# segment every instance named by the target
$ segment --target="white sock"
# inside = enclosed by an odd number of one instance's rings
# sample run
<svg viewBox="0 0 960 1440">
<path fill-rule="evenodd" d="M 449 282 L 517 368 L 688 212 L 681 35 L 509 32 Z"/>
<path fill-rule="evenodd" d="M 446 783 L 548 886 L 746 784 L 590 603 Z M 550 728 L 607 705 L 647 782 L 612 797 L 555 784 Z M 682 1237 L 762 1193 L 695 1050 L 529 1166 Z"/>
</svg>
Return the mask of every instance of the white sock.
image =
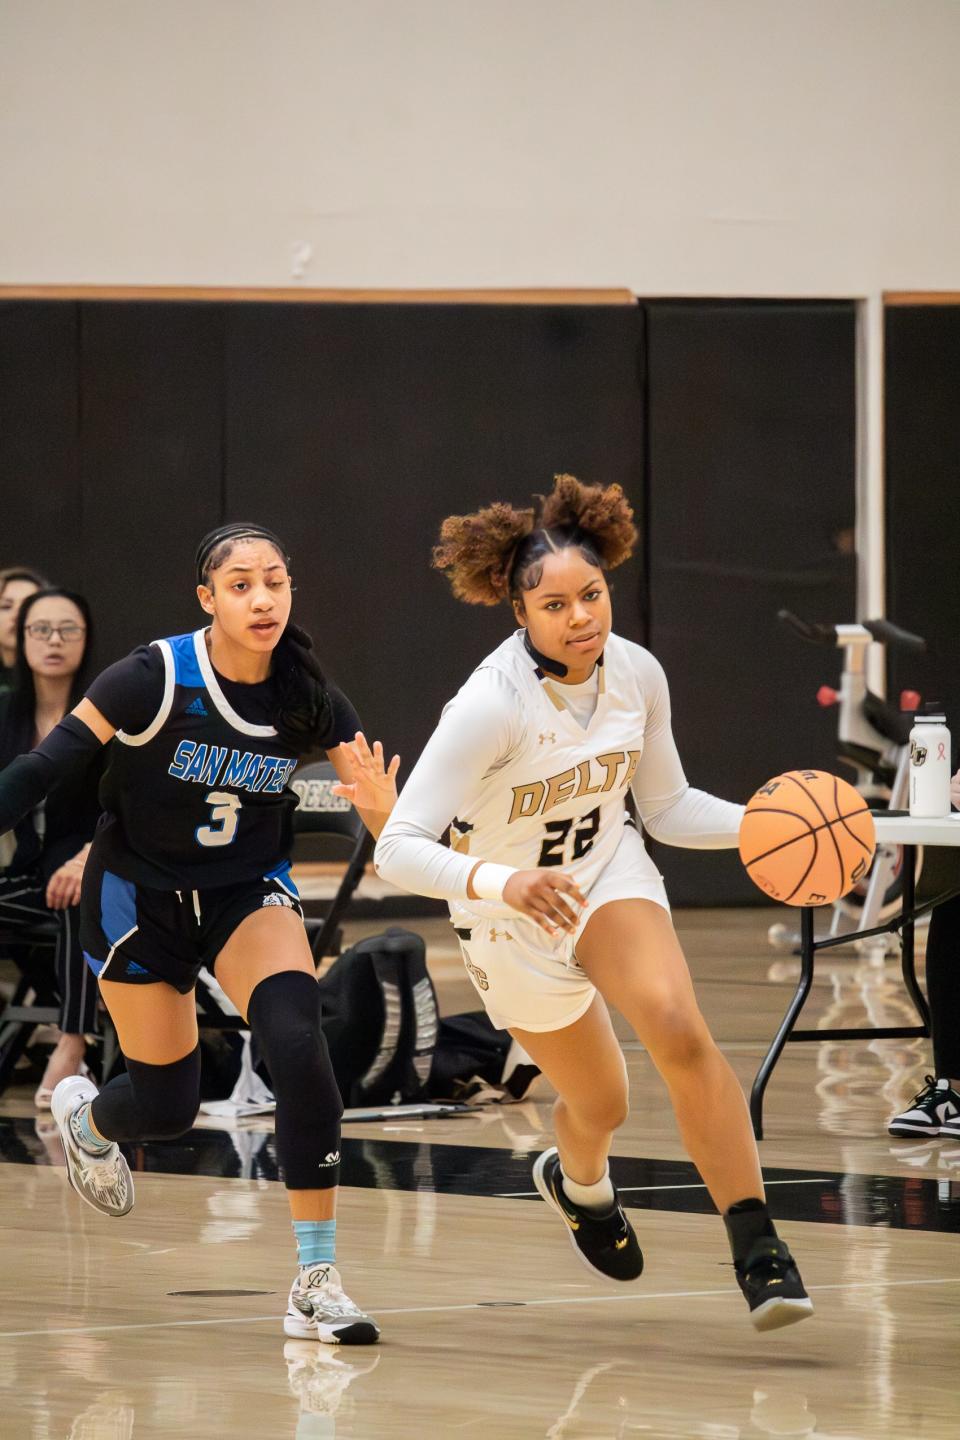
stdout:
<svg viewBox="0 0 960 1440">
<path fill-rule="evenodd" d="M 563 1190 L 569 1199 L 578 1206 L 587 1210 L 605 1211 L 610 1209 L 614 1203 L 615 1193 L 609 1174 L 609 1166 L 607 1165 L 601 1178 L 593 1184 L 585 1185 L 572 1181 L 561 1169 Z"/>
</svg>

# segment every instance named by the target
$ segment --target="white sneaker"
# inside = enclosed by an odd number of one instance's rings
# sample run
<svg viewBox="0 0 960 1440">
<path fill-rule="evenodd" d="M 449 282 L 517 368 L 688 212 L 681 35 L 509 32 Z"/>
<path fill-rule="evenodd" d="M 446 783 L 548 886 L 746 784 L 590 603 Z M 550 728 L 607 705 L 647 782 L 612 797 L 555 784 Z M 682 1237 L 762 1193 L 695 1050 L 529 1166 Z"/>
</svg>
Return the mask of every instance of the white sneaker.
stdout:
<svg viewBox="0 0 960 1440">
<path fill-rule="evenodd" d="M 949 1079 L 926 1075 L 924 1086 L 916 1095 L 908 1108 L 893 1118 L 888 1125 L 888 1133 L 893 1136 L 902 1136 L 956 1134 L 960 1131 L 947 1128 L 960 1118 L 960 1097 L 951 1088 Z"/>
<path fill-rule="evenodd" d="M 63 1079 L 54 1089 L 51 1101 L 51 1110 L 58 1127 L 66 1160 L 66 1169 L 69 1182 L 85 1202 L 102 1214 L 119 1217 L 125 1215 L 133 1208 L 134 1188 L 128 1164 L 115 1142 L 100 1156 L 92 1154 L 79 1145 L 72 1131 L 71 1121 L 79 1106 L 97 1097 L 97 1087 L 86 1077 L 74 1075 Z"/>
<path fill-rule="evenodd" d="M 376 1323 L 359 1309 L 343 1290 L 339 1273 L 332 1264 L 321 1264 L 301 1270 L 291 1289 L 284 1324 L 285 1334 L 292 1338 L 319 1340 L 325 1344 L 373 1345 L 379 1340 L 380 1332 Z"/>
<path fill-rule="evenodd" d="M 941 1137 L 960 1139 L 960 1110 L 955 1110 L 954 1114 L 945 1116 L 941 1123 L 940 1130 Z"/>
</svg>

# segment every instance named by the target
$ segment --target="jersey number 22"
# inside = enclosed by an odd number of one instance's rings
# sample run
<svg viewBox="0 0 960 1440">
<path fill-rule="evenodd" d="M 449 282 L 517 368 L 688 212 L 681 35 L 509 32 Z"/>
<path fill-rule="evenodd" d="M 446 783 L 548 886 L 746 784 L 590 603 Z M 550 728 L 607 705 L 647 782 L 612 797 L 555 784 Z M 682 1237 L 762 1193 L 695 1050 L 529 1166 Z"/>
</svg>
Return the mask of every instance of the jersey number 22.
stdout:
<svg viewBox="0 0 960 1440">
<path fill-rule="evenodd" d="M 569 858 L 565 854 L 566 841 L 574 824 L 574 818 L 549 822 L 545 826 L 546 834 L 543 840 L 538 863 L 540 867 L 559 866 L 582 858 L 592 849 L 600 826 L 600 808 L 597 807 L 583 818 L 573 834 L 573 842 Z"/>
</svg>

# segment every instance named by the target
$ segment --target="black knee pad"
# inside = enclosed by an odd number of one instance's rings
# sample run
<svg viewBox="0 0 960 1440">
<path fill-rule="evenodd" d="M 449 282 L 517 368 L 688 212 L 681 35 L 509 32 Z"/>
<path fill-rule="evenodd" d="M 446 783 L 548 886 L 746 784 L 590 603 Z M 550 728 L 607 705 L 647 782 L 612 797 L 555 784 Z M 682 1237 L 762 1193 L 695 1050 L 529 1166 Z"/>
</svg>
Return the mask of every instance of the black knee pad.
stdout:
<svg viewBox="0 0 960 1440">
<path fill-rule="evenodd" d="M 278 1154 L 288 1189 L 327 1189 L 339 1184 L 340 1126 L 343 1106 L 320 1025 L 319 989 L 315 978 L 302 971 L 285 971 L 263 979 L 253 990 L 248 1007 L 248 1021 L 268 1070 L 277 1102 L 276 1127 Z"/>
<path fill-rule="evenodd" d="M 200 1044 L 191 1052 L 172 1064 L 156 1065 L 126 1058 L 126 1072 L 109 1083 L 94 1100 L 91 1112 L 94 1124 L 100 1133 L 111 1139 L 126 1141 L 176 1138 L 190 1129 L 198 1112 L 200 1097 Z"/>
</svg>

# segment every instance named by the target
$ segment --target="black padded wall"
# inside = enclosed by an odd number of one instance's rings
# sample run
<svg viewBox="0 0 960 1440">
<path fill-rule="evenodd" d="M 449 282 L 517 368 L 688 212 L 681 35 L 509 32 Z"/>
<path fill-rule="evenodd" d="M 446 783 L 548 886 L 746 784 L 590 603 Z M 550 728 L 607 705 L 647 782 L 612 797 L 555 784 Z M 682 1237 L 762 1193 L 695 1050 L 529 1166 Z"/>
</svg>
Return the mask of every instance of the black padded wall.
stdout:
<svg viewBox="0 0 960 1440">
<path fill-rule="evenodd" d="M 816 689 L 840 673 L 833 653 L 808 650 L 776 623 L 776 612 L 783 606 L 816 621 L 855 620 L 855 561 L 852 553 L 855 500 L 855 317 L 853 304 L 665 302 L 647 306 L 650 641 L 670 680 L 676 738 L 690 783 L 742 802 L 766 779 L 782 770 L 806 766 L 834 769 L 835 717 L 815 704 Z M 732 853 L 713 854 L 658 847 L 657 854 L 675 904 L 737 903 L 761 898 Z"/>
<path fill-rule="evenodd" d="M 100 655 L 109 661 L 140 643 L 197 626 L 204 619 L 196 601 L 192 557 L 198 538 L 219 520 L 222 503 L 222 319 L 220 306 L 144 303 L 100 303 L 81 306 L 82 488 L 83 503 L 82 544 L 84 587 L 94 604 Z"/>
<path fill-rule="evenodd" d="M 956 751 L 960 740 L 960 466 L 960 306 L 927 306 L 919 307 L 889 307 L 886 312 L 886 517 L 889 617 L 928 640 L 927 655 L 890 657 L 890 693 L 894 698 L 903 687 L 917 688 L 927 698 L 944 704 Z"/>
<path fill-rule="evenodd" d="M 652 647 L 668 668 L 681 753 L 693 783 L 742 799 L 775 769 L 832 762 L 833 717 L 816 709 L 817 683 L 835 678 L 837 664 L 780 632 L 773 617 L 782 604 L 818 619 L 853 619 L 854 314 L 852 305 L 679 303 L 615 306 L 285 305 L 64 302 L 0 306 L 0 458 L 4 523 L 0 562 L 30 560 L 89 593 L 101 634 L 96 657 L 103 664 L 139 642 L 200 623 L 191 561 L 198 535 L 223 517 L 260 519 L 287 538 L 297 580 L 296 615 L 315 634 L 322 662 L 357 702 L 367 729 L 401 752 L 407 774 L 447 698 L 513 625 L 508 610 L 463 607 L 429 566 L 430 550 L 443 516 L 499 498 L 523 504 L 559 470 L 625 485 L 644 525 L 642 553 L 614 575 L 615 627 Z M 659 854 L 677 904 L 759 899 L 733 857 L 664 850 Z"/>
<path fill-rule="evenodd" d="M 297 617 L 315 634 L 322 662 L 356 701 L 366 726 L 402 755 L 407 774 L 449 695 L 514 624 L 508 610 L 463 607 L 428 563 L 442 517 L 501 497 L 523 505 L 562 468 L 590 479 L 621 482 L 633 496 L 641 489 L 641 321 L 638 306 L 266 305 L 64 302 L 39 305 L 8 304 L 0 309 L 0 439 L 5 519 L 0 562 L 31 561 L 87 593 L 95 607 L 97 663 L 106 663 L 140 642 L 202 623 L 194 595 L 193 550 L 199 535 L 223 518 L 250 518 L 273 525 L 287 541 L 295 564 Z M 642 570 L 639 557 L 618 573 L 618 626 L 634 639 L 640 637 Z"/>
<path fill-rule="evenodd" d="M 406 775 L 443 708 L 479 660 L 514 627 L 509 610 L 466 606 L 454 600 L 444 579 L 429 567 L 431 549 L 443 517 L 501 498 L 523 505 L 562 468 L 590 480 L 618 481 L 634 496 L 641 488 L 640 322 L 637 307 L 427 306 L 311 306 L 243 305 L 227 314 L 226 472 L 230 514 L 263 516 L 290 540 L 298 589 L 296 603 L 331 673 L 355 699 L 367 729 L 402 755 Z M 640 559 L 618 572 L 618 626 L 632 638 L 640 638 Z"/>
<path fill-rule="evenodd" d="M 83 567 L 78 540 L 82 512 L 80 472 L 79 306 L 69 303 L 0 301 L 0 535 L 0 567 L 23 563 L 72 588 L 82 586 Z"/>
</svg>

